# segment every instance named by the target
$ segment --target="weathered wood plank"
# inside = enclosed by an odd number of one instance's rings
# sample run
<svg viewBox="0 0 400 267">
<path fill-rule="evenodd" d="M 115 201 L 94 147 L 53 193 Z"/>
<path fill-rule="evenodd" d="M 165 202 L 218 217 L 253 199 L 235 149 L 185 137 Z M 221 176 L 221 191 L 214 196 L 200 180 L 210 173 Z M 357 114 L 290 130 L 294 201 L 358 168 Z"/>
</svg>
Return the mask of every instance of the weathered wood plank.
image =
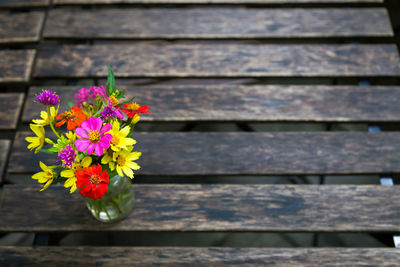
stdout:
<svg viewBox="0 0 400 267">
<path fill-rule="evenodd" d="M 48 6 L 50 2 L 50 0 L 0 0 L 0 8 L 20 8 L 37 7 L 41 7 Z"/>
<path fill-rule="evenodd" d="M 3 175 L 5 172 L 5 167 L 11 144 L 12 143 L 8 140 L 1 140 L 0 138 L 0 184 L 2 181 Z M 1 201 L 0 204 L 1 206 Z"/>
<path fill-rule="evenodd" d="M 178 4 L 208 4 L 212 3 L 219 4 L 290 4 L 313 3 L 321 4 L 336 3 L 383 3 L 383 0 L 53 0 L 54 3 L 59 5 L 64 4 L 115 4 L 149 4 L 153 3 Z"/>
<path fill-rule="evenodd" d="M 29 81 L 33 63 L 35 54 L 35 50 L 0 50 L 0 83 L 25 83 Z"/>
<path fill-rule="evenodd" d="M 155 184 L 151 185 L 137 184 L 135 188 L 136 203 L 133 212 L 124 220 L 115 224 L 105 224 L 95 221 L 86 208 L 84 199 L 78 194 L 71 194 L 62 186 L 50 188 L 39 193 L 39 187 L 17 186 L 4 186 L 0 208 L 0 231 L 141 231 L 241 231 L 330 232 L 334 231 L 347 232 L 396 232 L 400 230 L 400 200 L 399 187 L 336 185 L 323 186 L 315 185 L 243 185 Z"/>
<path fill-rule="evenodd" d="M 0 108 L 1 106 L 0 115 L 0 129 L 16 129 L 19 117 L 23 104 L 24 94 L 20 93 L 9 93 L 5 94 L 3 93 L 1 94 L 0 95 Z"/>
<path fill-rule="evenodd" d="M 41 266 L 45 265 L 70 266 L 113 266 L 150 265 L 175 266 L 179 265 L 202 266 L 230 266 L 234 265 L 247 266 L 261 265 L 276 266 L 330 266 L 334 265 L 349 266 L 396 266 L 400 260 L 400 250 L 393 248 L 227 248 L 163 247 L 33 247 L 0 247 L 0 260 L 7 266 L 18 265 Z"/>
<path fill-rule="evenodd" d="M 182 38 L 272 38 L 331 37 L 366 36 L 394 36 L 386 9 L 379 8 L 363 9 L 358 8 L 350 9 L 225 9 L 198 8 L 196 9 L 111 9 L 89 10 L 59 9 L 50 11 L 44 33 L 45 38 L 97 38 L 122 38 L 126 39 L 145 38 L 165 38 L 169 39 Z"/>
<path fill-rule="evenodd" d="M 353 132 L 330 132 L 296 133 L 292 132 L 280 133 L 135 133 L 134 137 L 138 142 L 134 149 L 142 152 L 142 157 L 138 162 L 143 168 L 135 173 L 143 175 L 265 175 L 318 174 L 363 174 L 400 173 L 400 133 L 393 132 L 377 133 Z M 24 138 L 32 134 L 28 132 L 18 132 L 13 146 L 10 164 L 8 171 L 14 173 L 32 173 L 40 170 L 37 164 L 39 160 L 49 163 L 55 163 L 56 156 L 41 153 L 35 155 L 27 150 Z"/>
<path fill-rule="evenodd" d="M 249 86 L 227 85 L 155 85 L 153 86 L 136 86 L 132 88 L 121 86 L 117 88 L 126 89 L 127 97 L 137 96 L 136 101 L 151 107 L 151 113 L 141 117 L 142 121 L 254 121 L 261 122 L 294 121 L 311 122 L 322 121 L 345 122 L 400 122 L 400 87 L 379 87 L 373 86 L 369 87 L 347 86 Z M 26 102 L 23 117 L 23 122 L 29 122 L 39 116 L 42 106 L 34 102 L 35 94 L 39 93 L 42 88 L 36 87 L 31 87 Z M 46 88 L 55 90 L 62 100 L 60 111 L 68 109 L 68 101 L 75 102 L 74 95 L 80 87 L 71 86 Z"/>
<path fill-rule="evenodd" d="M 34 73 L 34 77 L 105 77 L 107 73 L 107 64 L 111 64 L 115 74 L 119 77 L 243 77 L 286 77 L 291 76 L 302 77 L 325 76 L 395 76 L 400 75 L 399 56 L 395 45 L 258 45 L 226 44 L 160 45 L 141 43 L 137 44 L 117 44 L 88 46 L 84 45 L 69 45 L 43 48 L 39 53 Z"/>
<path fill-rule="evenodd" d="M 0 25 L 3 25 L 0 29 L 0 43 L 11 43 L 34 42 L 38 42 L 40 38 L 40 33 L 44 19 L 44 12 L 39 12 L 17 13 L 0 12 Z"/>
</svg>

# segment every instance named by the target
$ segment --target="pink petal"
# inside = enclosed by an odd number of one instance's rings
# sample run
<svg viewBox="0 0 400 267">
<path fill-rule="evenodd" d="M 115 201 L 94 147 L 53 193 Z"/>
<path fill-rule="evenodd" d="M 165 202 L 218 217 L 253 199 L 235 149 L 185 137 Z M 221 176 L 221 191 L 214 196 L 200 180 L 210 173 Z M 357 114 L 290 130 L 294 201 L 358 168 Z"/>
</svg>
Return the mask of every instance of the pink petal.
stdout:
<svg viewBox="0 0 400 267">
<path fill-rule="evenodd" d="M 89 137 L 88 133 L 81 128 L 77 128 L 75 131 L 76 134 L 81 137 L 85 138 L 89 138 Z"/>
<path fill-rule="evenodd" d="M 101 139 L 98 144 L 104 149 L 105 149 L 109 148 L 110 144 L 110 141 L 112 140 L 107 140 Z"/>
<path fill-rule="evenodd" d="M 89 132 L 92 130 L 90 129 L 88 121 L 84 121 L 83 123 L 82 121 L 81 127 L 84 131 Z"/>
<path fill-rule="evenodd" d="M 95 148 L 95 144 L 94 143 L 90 143 L 90 144 L 87 150 L 88 155 L 91 155 L 93 152 Z"/>
<path fill-rule="evenodd" d="M 90 141 L 87 139 L 77 139 L 75 142 L 75 146 L 77 147 L 80 152 L 86 151 L 90 144 Z"/>
<path fill-rule="evenodd" d="M 108 123 L 104 125 L 100 132 L 100 134 L 102 134 L 109 131 L 112 127 L 113 126 L 109 123 Z"/>
<path fill-rule="evenodd" d="M 103 149 L 100 144 L 99 142 L 98 144 L 96 144 L 95 149 L 95 153 L 98 157 L 99 156 L 103 155 Z"/>
<path fill-rule="evenodd" d="M 115 111 L 115 112 L 117 116 L 119 119 L 123 119 L 123 114 L 118 110 Z"/>
<path fill-rule="evenodd" d="M 95 130 L 100 131 L 102 124 L 102 120 L 100 118 L 96 118 L 92 117 L 89 120 L 89 124 L 90 122 L 92 126 L 92 130 Z"/>
</svg>

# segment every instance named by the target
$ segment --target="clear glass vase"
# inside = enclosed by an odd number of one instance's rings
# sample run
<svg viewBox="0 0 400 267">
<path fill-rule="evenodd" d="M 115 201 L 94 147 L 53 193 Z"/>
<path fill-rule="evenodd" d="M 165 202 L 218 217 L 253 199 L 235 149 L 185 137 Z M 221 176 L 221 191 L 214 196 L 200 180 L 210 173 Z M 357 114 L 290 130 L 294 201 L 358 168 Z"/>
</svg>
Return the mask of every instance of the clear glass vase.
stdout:
<svg viewBox="0 0 400 267">
<path fill-rule="evenodd" d="M 94 217 L 99 221 L 107 223 L 119 221 L 127 217 L 132 210 L 135 202 L 134 195 L 133 186 L 131 180 L 127 177 L 123 177 L 116 175 L 117 176 L 110 177 L 108 187 L 107 193 L 100 199 L 95 200 L 90 198 L 85 198 L 87 207 L 91 212 Z"/>
</svg>

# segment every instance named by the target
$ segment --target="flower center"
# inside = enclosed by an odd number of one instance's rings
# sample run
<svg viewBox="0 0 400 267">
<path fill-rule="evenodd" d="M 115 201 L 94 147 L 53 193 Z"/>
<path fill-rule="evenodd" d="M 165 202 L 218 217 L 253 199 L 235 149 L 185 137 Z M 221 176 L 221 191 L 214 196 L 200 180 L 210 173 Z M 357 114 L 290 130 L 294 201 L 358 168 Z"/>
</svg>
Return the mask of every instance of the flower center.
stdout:
<svg viewBox="0 0 400 267">
<path fill-rule="evenodd" d="M 113 136 L 111 143 L 116 146 L 118 145 L 120 141 L 119 137 L 115 136 Z"/>
<path fill-rule="evenodd" d="M 128 104 L 128 107 L 127 107 L 130 111 L 134 112 L 132 111 L 136 111 L 141 107 L 136 103 L 131 103 L 133 104 Z"/>
<path fill-rule="evenodd" d="M 109 98 L 111 101 L 113 106 L 116 106 L 119 102 L 117 98 L 115 96 L 111 95 Z"/>
<path fill-rule="evenodd" d="M 53 174 L 52 170 L 46 170 L 45 173 L 46 178 L 48 179 L 52 179 L 53 178 Z"/>
<path fill-rule="evenodd" d="M 100 139 L 100 135 L 98 131 L 96 130 L 94 130 L 90 132 L 89 135 L 89 140 L 93 143 L 97 143 Z"/>
<path fill-rule="evenodd" d="M 93 184 L 98 184 L 102 181 L 100 176 L 96 174 L 92 175 L 90 178 L 90 182 Z"/>
<path fill-rule="evenodd" d="M 120 166 L 124 166 L 126 162 L 126 158 L 124 156 L 120 155 L 119 155 L 116 160 L 118 165 Z"/>
<path fill-rule="evenodd" d="M 74 117 L 74 113 L 71 111 L 65 111 L 64 113 L 64 117 L 66 120 L 70 120 Z"/>
</svg>

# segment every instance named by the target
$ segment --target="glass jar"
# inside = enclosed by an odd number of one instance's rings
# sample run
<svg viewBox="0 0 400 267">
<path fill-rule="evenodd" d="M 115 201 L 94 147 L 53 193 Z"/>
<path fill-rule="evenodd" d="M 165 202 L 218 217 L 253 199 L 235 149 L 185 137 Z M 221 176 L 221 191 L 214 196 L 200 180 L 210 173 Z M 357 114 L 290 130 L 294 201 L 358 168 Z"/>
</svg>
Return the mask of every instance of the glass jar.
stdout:
<svg viewBox="0 0 400 267">
<path fill-rule="evenodd" d="M 134 195 L 133 186 L 130 178 L 126 177 L 122 177 L 117 174 L 109 179 L 108 189 L 104 196 L 100 199 L 95 200 L 90 198 L 85 198 L 87 207 L 91 212 L 94 217 L 99 221 L 107 223 L 119 221 L 123 219 L 129 215 L 133 208 L 135 200 Z"/>
</svg>

